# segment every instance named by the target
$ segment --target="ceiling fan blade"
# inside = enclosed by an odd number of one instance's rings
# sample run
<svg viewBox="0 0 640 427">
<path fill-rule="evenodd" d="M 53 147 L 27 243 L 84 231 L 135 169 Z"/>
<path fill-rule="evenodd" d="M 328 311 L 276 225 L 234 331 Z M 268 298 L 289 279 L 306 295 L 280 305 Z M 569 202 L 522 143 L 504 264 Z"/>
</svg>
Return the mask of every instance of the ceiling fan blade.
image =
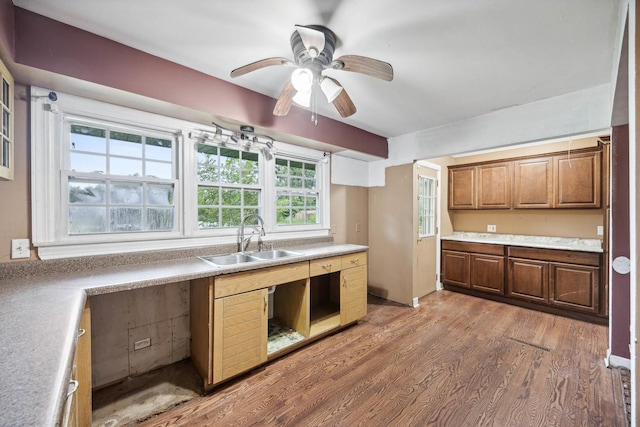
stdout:
<svg viewBox="0 0 640 427">
<path fill-rule="evenodd" d="M 381 61 L 372 58 L 354 55 L 345 55 L 335 60 L 331 63 L 331 67 L 335 69 L 341 69 L 347 71 L 355 72 L 364 74 L 384 80 L 388 81 L 392 81 L 393 77 L 393 67 L 388 63 Z"/>
<path fill-rule="evenodd" d="M 352 115 L 357 111 L 355 106 L 346 91 L 338 81 L 329 77 L 325 77 L 331 80 L 338 86 L 342 88 L 342 89 L 335 98 L 332 102 L 335 107 L 343 118 L 348 117 Z"/>
<path fill-rule="evenodd" d="M 271 66 L 277 66 L 281 65 L 290 66 L 295 66 L 296 64 L 292 61 L 286 58 L 280 57 L 271 57 L 273 58 L 268 58 L 257 61 L 235 69 L 229 74 L 233 78 L 238 77 L 253 71 L 263 68 Z"/>
<path fill-rule="evenodd" d="M 321 31 L 305 26 L 300 25 L 296 25 L 297 31 L 299 34 L 305 47 L 309 53 L 309 55 L 313 58 L 317 57 L 324 49 L 325 45 L 325 34 Z M 312 50 L 315 49 L 315 52 Z"/>
<path fill-rule="evenodd" d="M 285 85 L 278 99 L 273 111 L 273 114 L 277 116 L 286 116 L 290 109 L 292 104 L 293 98 L 297 92 L 290 80 L 289 80 Z"/>
</svg>

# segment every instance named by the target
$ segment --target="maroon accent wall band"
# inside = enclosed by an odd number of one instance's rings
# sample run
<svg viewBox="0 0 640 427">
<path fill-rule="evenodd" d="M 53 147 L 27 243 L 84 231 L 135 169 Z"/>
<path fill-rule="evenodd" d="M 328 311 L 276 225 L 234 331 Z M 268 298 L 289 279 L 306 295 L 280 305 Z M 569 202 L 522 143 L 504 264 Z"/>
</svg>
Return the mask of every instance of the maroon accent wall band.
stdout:
<svg viewBox="0 0 640 427">
<path fill-rule="evenodd" d="M 621 256 L 630 257 L 629 177 L 629 125 L 612 127 L 611 149 L 611 259 Z M 630 352 L 629 345 L 631 341 L 629 326 L 630 322 L 630 301 L 631 297 L 630 288 L 630 274 L 619 274 L 612 270 L 610 279 L 611 293 L 610 310 L 611 342 L 610 346 L 612 355 L 630 359 Z"/>
<path fill-rule="evenodd" d="M 186 67 L 20 8 L 14 6 L 15 24 L 15 48 L 14 61 L 21 64 L 99 84 L 206 112 L 219 116 L 260 127 L 386 158 L 388 157 L 388 143 L 386 138 L 331 119 L 322 117 L 316 126 L 311 122 L 307 111 L 294 107 L 286 118 L 273 116 L 274 99 Z M 7 6 L 3 1 L 1 11 Z M 5 34 L 0 33 L 0 42 Z"/>
<path fill-rule="evenodd" d="M 14 32 L 15 23 L 14 10 L 14 6 L 11 0 L 0 0 L 0 43 L 12 58 L 15 57 Z"/>
</svg>

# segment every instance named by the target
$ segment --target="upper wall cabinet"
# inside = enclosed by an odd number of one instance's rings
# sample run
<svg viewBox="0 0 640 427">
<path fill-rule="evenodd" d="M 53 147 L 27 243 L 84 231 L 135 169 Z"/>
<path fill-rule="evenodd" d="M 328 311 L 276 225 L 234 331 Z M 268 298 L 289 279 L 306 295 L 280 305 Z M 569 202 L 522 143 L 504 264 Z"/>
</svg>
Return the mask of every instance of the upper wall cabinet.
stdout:
<svg viewBox="0 0 640 427">
<path fill-rule="evenodd" d="M 488 162 L 475 165 L 449 166 L 449 209 L 511 209 L 588 208 L 601 208 L 602 155 L 601 150 L 588 149 L 572 153 L 522 158 L 505 161 Z"/>
<path fill-rule="evenodd" d="M 556 180 L 555 207 L 564 208 L 599 208 L 601 204 L 601 152 L 593 152 L 573 155 L 557 156 L 555 158 L 554 170 L 557 176 Z"/>
<path fill-rule="evenodd" d="M 469 167 L 449 168 L 449 184 L 448 205 L 449 209 L 476 209 L 476 166 L 471 166 Z"/>
<path fill-rule="evenodd" d="M 2 95 L 0 101 L 0 107 L 2 110 L 2 141 L 0 145 L 0 179 L 7 180 L 14 180 L 14 149 L 13 145 L 14 141 L 14 129 L 13 131 L 14 113 L 13 107 L 14 101 L 14 81 L 12 76 L 9 72 L 4 63 L 0 60 L 0 78 L 2 85 Z"/>
</svg>

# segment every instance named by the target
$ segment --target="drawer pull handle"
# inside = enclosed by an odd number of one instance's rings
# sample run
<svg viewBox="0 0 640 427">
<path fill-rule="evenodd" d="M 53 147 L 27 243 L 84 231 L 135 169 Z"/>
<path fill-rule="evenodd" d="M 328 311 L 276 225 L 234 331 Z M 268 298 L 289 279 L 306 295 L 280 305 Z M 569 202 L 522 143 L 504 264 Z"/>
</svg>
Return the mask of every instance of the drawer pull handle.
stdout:
<svg viewBox="0 0 640 427">
<path fill-rule="evenodd" d="M 72 386 L 71 390 L 69 390 L 67 394 L 67 398 L 74 394 L 78 389 L 79 385 L 79 382 L 76 380 L 71 380 L 70 382 L 70 386 Z"/>
<path fill-rule="evenodd" d="M 352 259 L 351 262 L 353 264 L 355 264 L 359 262 L 359 258 L 354 258 L 356 259 Z"/>
<path fill-rule="evenodd" d="M 347 288 L 345 287 L 347 287 L 347 283 L 346 278 L 343 278 L 343 287 Z"/>
<path fill-rule="evenodd" d="M 326 269 L 331 269 L 332 264 L 330 263 L 327 264 L 321 266 L 323 267 L 321 268 Z"/>
<path fill-rule="evenodd" d="M 78 338 L 82 337 L 86 332 L 87 331 L 83 328 L 84 329 L 79 329 L 77 337 Z"/>
<path fill-rule="evenodd" d="M 268 302 L 268 298 L 266 295 L 264 298 L 264 303 L 263 312 L 265 313 L 267 312 Z"/>
</svg>

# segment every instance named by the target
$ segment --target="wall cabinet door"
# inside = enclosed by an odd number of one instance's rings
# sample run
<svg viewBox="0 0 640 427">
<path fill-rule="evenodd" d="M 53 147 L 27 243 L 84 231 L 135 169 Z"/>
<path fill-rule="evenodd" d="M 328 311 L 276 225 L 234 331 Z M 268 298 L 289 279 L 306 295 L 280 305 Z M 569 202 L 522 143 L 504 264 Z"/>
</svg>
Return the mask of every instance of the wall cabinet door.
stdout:
<svg viewBox="0 0 640 427">
<path fill-rule="evenodd" d="M 470 254 L 462 252 L 443 250 L 442 253 L 442 283 L 462 287 L 469 288 L 470 278 L 469 270 L 470 258 Z"/>
<path fill-rule="evenodd" d="M 213 376 L 213 382 L 217 383 L 266 362 L 267 358 L 268 309 L 268 291 L 266 288 L 254 291 L 216 299 L 214 306 Z"/>
<path fill-rule="evenodd" d="M 342 326 L 353 322 L 366 316 L 367 310 L 367 268 L 365 264 L 360 266 L 346 269 L 341 272 L 340 311 L 340 322 Z"/>
<path fill-rule="evenodd" d="M 451 209 L 476 209 L 476 169 L 475 165 L 470 167 L 453 168 L 449 169 L 448 208 Z"/>
<path fill-rule="evenodd" d="M 548 303 L 548 280 L 549 262 L 509 258 L 508 289 L 507 295 L 517 298 L 542 303 Z"/>
<path fill-rule="evenodd" d="M 504 256 L 499 256 L 476 254 L 470 254 L 470 288 L 500 294 L 504 294 Z"/>
<path fill-rule="evenodd" d="M 483 165 L 479 165 L 477 168 L 478 177 L 477 204 L 478 209 L 509 209 L 511 206 L 511 166 L 510 162 L 504 162 L 500 163 L 494 163 Z"/>
<path fill-rule="evenodd" d="M 555 174 L 556 176 L 555 207 L 560 208 L 599 208 L 601 205 L 601 152 L 594 152 L 592 153 L 586 153 L 555 157 Z"/>
<path fill-rule="evenodd" d="M 570 264 L 550 263 L 549 294 L 549 299 L 551 305 L 587 312 L 598 313 L 599 309 L 599 268 L 595 267 L 572 265 Z"/>
<path fill-rule="evenodd" d="M 553 158 L 549 157 L 539 158 L 516 161 L 514 163 L 514 192 L 513 207 L 520 209 L 525 208 L 529 209 L 534 208 L 553 208 Z"/>
</svg>

